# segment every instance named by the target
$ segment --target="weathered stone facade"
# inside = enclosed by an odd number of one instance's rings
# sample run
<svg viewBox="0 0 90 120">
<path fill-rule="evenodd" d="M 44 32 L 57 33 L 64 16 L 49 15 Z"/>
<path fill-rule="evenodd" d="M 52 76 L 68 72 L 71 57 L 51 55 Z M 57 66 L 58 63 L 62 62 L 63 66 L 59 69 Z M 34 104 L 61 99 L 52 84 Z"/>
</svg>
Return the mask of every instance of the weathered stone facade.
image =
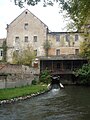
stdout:
<svg viewBox="0 0 90 120">
<path fill-rule="evenodd" d="M 8 62 L 12 62 L 12 56 L 14 51 L 19 51 L 24 49 L 28 47 L 26 46 L 32 46 L 33 50 L 37 53 L 37 57 L 44 56 L 45 56 L 45 54 L 44 43 L 48 40 L 50 43 L 50 47 L 48 55 L 50 56 L 61 55 L 78 54 L 79 52 L 80 42 L 84 41 L 83 40 L 82 33 L 74 32 L 50 32 L 48 29 L 47 25 L 46 25 L 39 19 L 29 11 L 27 10 L 26 10 L 22 13 L 13 21 L 7 26 L 7 48 L 8 46 L 7 53 L 7 60 Z"/>
<path fill-rule="evenodd" d="M 30 12 L 30 11 L 26 10 L 22 13 L 13 21 L 7 26 L 7 44 L 8 48 L 7 53 L 7 61 L 10 62 L 12 61 L 12 55 L 15 50 L 20 50 L 24 49 L 28 46 L 31 46 L 35 52 L 36 50 L 37 52 L 37 56 L 41 56 L 45 54 L 43 47 L 43 42 L 46 41 L 47 36 L 46 32 L 47 34 L 47 26 L 40 20 L 34 15 Z"/>
<path fill-rule="evenodd" d="M 49 50 L 49 55 L 57 55 L 55 56 L 63 55 L 78 54 L 80 50 L 80 44 L 84 39 L 82 36 L 83 33 L 73 32 L 51 32 L 49 33 L 48 34 L 48 39 L 51 45 L 51 48 Z"/>
<path fill-rule="evenodd" d="M 4 64 L 2 65 L 0 65 L 0 89 L 3 88 L 9 88 L 18 87 L 22 86 L 29 85 L 32 83 L 32 80 L 38 80 L 39 78 L 40 70 L 37 68 L 31 68 L 27 66 L 21 65 L 11 65 L 13 64 L 9 65 L 11 64 L 5 64 L 7 65 Z"/>
</svg>

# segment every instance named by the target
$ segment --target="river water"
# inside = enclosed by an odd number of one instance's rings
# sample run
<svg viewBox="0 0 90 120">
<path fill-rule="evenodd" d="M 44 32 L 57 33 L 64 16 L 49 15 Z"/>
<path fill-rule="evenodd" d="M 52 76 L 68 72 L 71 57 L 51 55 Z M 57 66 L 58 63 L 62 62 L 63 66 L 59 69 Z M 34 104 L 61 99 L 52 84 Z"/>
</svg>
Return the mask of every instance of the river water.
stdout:
<svg viewBox="0 0 90 120">
<path fill-rule="evenodd" d="M 70 86 L 65 86 L 65 89 L 57 90 L 52 90 L 49 92 L 42 95 L 37 96 L 30 99 L 15 103 L 6 105 L 0 106 L 0 120 L 90 120 L 90 87 L 71 86 Z"/>
</svg>

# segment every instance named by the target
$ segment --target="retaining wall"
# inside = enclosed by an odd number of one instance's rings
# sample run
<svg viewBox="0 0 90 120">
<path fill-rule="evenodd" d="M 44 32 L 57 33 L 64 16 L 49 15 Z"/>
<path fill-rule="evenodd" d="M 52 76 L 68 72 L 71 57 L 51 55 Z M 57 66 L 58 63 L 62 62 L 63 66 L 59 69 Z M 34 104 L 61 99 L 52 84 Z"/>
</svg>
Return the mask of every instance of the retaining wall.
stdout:
<svg viewBox="0 0 90 120">
<path fill-rule="evenodd" d="M 40 79 L 39 78 L 40 71 L 39 68 L 32 68 L 27 66 L 21 65 L 2 65 L 4 66 L 0 68 L 0 89 L 5 88 L 11 88 L 23 86 L 28 85 L 30 85 L 33 79 L 34 80 L 35 79 L 36 80 Z"/>
</svg>

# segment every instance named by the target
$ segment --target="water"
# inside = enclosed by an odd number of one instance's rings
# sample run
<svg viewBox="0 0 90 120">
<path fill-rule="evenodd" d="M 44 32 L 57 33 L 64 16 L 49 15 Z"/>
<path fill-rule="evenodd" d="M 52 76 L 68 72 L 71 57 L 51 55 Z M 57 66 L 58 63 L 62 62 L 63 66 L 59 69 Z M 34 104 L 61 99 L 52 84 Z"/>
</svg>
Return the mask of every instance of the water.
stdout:
<svg viewBox="0 0 90 120">
<path fill-rule="evenodd" d="M 2 106 L 0 106 L 0 120 L 90 120 L 90 87 L 84 87 L 76 86 L 78 87 L 72 86 L 66 86 L 65 89 L 59 90 L 60 89 L 54 90 L 53 90 L 43 95 L 38 96 L 24 101 L 11 104 Z"/>
</svg>

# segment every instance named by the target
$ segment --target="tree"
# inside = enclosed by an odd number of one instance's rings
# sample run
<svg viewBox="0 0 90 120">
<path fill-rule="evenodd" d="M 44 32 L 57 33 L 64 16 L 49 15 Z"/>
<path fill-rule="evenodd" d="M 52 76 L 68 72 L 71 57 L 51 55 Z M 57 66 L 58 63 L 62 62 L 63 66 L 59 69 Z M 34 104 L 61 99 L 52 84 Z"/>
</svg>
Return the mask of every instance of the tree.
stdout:
<svg viewBox="0 0 90 120">
<path fill-rule="evenodd" d="M 62 4 L 62 10 L 66 11 L 69 18 L 70 17 L 73 21 L 73 22 L 77 29 L 81 29 L 82 26 L 86 23 L 87 23 L 89 17 L 90 20 L 90 0 L 61 0 L 65 2 Z"/>
<path fill-rule="evenodd" d="M 6 62 L 6 58 L 7 48 L 6 41 L 7 40 L 3 41 L 3 46 L 2 44 L 3 52 L 3 61 Z"/>
<path fill-rule="evenodd" d="M 80 54 L 81 56 L 87 58 L 90 62 L 90 41 L 85 40 L 87 41 L 82 42 L 80 46 Z"/>
<path fill-rule="evenodd" d="M 72 27 L 76 26 L 77 29 L 80 29 L 83 24 L 87 23 L 88 19 L 90 19 L 90 0 L 43 0 L 43 4 L 44 6 L 51 5 L 53 5 L 56 1 L 58 5 L 59 4 L 61 12 L 62 12 L 64 13 L 65 11 L 66 17 L 70 17 L 72 20 L 71 25 Z M 14 0 L 16 6 L 17 5 L 21 7 L 25 6 L 24 5 L 24 3 L 29 4 L 27 5 L 31 5 L 33 6 L 39 3 L 40 2 L 42 1 L 40 0 Z"/>
<path fill-rule="evenodd" d="M 81 67 L 83 68 L 79 68 L 81 69 L 75 71 L 75 73 L 74 73 L 77 78 L 78 78 L 77 83 L 77 84 L 90 85 L 90 64 L 86 64 Z"/>
<path fill-rule="evenodd" d="M 35 54 L 32 48 L 33 47 L 28 46 L 26 50 L 25 48 L 23 51 L 16 52 L 18 51 L 14 51 L 13 56 L 13 63 L 16 64 L 22 64 L 31 66 L 32 64 L 33 59 L 35 59 Z"/>
</svg>

